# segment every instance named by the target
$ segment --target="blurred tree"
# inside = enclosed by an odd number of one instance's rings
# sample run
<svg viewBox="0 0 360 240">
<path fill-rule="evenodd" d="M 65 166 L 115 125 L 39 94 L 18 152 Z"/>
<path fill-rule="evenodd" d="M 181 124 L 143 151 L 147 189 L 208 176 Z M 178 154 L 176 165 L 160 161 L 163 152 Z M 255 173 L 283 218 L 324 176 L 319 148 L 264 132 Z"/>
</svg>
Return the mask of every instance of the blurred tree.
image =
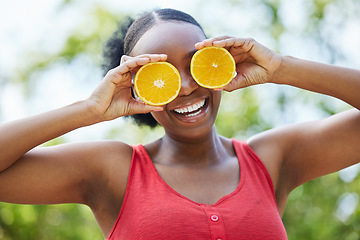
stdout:
<svg viewBox="0 0 360 240">
<path fill-rule="evenodd" d="M 299 13 L 302 20 L 301 30 L 295 32 L 285 15 L 289 8 L 289 1 L 281 0 L 230 0 L 221 2 L 231 18 L 230 9 L 237 14 L 242 9 L 258 9 L 262 14 L 257 15 L 259 25 L 239 26 L 244 32 L 253 29 L 257 29 L 269 37 L 269 41 L 278 52 L 288 54 L 289 46 L 307 49 L 306 44 L 310 43 L 315 55 L 319 53 L 321 61 L 332 63 L 349 61 L 338 45 L 336 36 L 346 20 L 360 14 L 360 2 L 356 0 L 297 0 L 304 10 Z M 358 171 L 353 167 L 351 178 L 345 178 L 336 173 L 314 180 L 295 189 L 291 195 L 283 219 L 290 239 L 360 239 L 360 209 L 358 205 L 360 189 Z M 350 107 L 331 98 L 284 86 L 264 85 L 240 90 L 235 93 L 224 93 L 221 107 L 216 124 L 219 133 L 227 137 L 246 139 L 256 133 L 281 125 L 299 121 L 309 112 L 315 113 L 316 117 L 325 117 Z M 0 239 L 40 239 L 104 239 L 89 209 L 79 205 L 30 206 L 0 203 Z M 116 23 L 122 19 L 123 14 L 115 14 L 97 4 L 82 25 L 75 25 L 60 50 L 56 52 L 31 51 L 24 55 L 26 65 L 21 65 L 14 73 L 13 82 L 21 82 L 30 97 L 38 75 L 59 64 L 71 67 L 78 58 L 87 59 L 94 65 L 100 66 L 101 47 L 105 39 L 114 30 Z M 126 121 L 121 123 L 125 131 L 115 127 L 106 134 L 106 138 L 123 140 L 129 143 L 147 142 L 163 134 L 161 128 L 153 130 L 135 127 L 132 123 Z M 211 32 L 215 27 L 207 17 L 199 21 Z M 69 8 L 77 1 L 64 0 L 60 6 L 59 11 Z M 211 1 L 200 0 L 196 3 L 204 8 L 198 8 L 198 12 L 202 11 Z M 59 138 L 46 145 L 63 143 L 66 138 Z M 287 39 L 301 39 L 295 43 Z"/>
</svg>

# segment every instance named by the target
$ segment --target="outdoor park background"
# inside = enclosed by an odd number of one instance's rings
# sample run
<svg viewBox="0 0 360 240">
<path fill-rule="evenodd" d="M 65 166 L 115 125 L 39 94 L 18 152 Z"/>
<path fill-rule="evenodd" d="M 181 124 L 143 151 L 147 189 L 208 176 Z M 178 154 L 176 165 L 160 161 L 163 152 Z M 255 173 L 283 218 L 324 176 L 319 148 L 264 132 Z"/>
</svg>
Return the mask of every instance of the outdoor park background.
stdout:
<svg viewBox="0 0 360 240">
<path fill-rule="evenodd" d="M 0 123 L 53 109 L 86 98 L 102 78 L 101 63 L 101 48 L 106 40 L 126 15 L 136 16 L 145 11 L 160 7 L 170 7 L 188 12 L 200 22 L 209 36 L 228 35 L 253 38 L 282 54 L 333 64 L 360 69 L 360 0 L 207 0 L 147 1 L 53 0 L 13 0 L 0 2 Z M 283 220 L 290 239 L 336 239 L 351 240 L 360 239 L 359 165 L 312 181 L 296 189 L 290 196 Z M 332 98 L 289 87 L 267 84 L 224 94 L 221 109 L 216 123 L 218 132 L 226 136 L 244 140 L 255 133 L 277 126 L 322 118 L 349 108 L 346 104 Z M 30 206 L 0 203 L 0 239 L 11 240 L 104 239 L 89 208 L 79 205 Z M 118 119 L 113 121 L 78 130 L 47 143 L 49 145 L 73 141 L 82 141 L 104 139 L 117 139 L 131 144 L 148 142 L 162 135 L 162 129 L 137 128 L 128 120 Z"/>
</svg>

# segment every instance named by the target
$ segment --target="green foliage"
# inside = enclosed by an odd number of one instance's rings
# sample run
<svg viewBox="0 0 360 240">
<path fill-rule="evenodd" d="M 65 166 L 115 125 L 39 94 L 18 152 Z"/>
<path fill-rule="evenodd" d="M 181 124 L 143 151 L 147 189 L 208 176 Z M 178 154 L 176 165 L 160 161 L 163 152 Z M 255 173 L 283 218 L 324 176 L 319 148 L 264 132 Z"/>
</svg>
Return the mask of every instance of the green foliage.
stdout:
<svg viewBox="0 0 360 240">
<path fill-rule="evenodd" d="M 121 124 L 121 127 L 114 128 L 109 131 L 106 136 L 106 139 L 119 139 L 119 138 L 123 141 L 129 144 L 135 145 L 138 144 L 142 144 L 154 141 L 158 139 L 164 135 L 164 131 L 163 128 L 159 127 L 151 128 L 147 126 L 142 126 L 140 127 L 136 125 L 129 119 L 125 119 L 125 121 L 121 123 L 119 123 L 119 125 Z"/>
<path fill-rule="evenodd" d="M 335 1 L 331 0 L 314 0 L 313 3 L 313 10 L 312 17 L 315 19 L 320 20 L 324 18 L 325 11 L 327 6 L 331 3 Z"/>
<path fill-rule="evenodd" d="M 70 239 L 74 240 L 91 239 L 103 239 L 102 233 L 101 233 L 89 208 L 81 205 L 69 204 L 49 206 L 37 205 L 19 205 L 3 203 L 0 203 L 0 239 L 5 240 L 19 240 L 34 239 L 43 240 L 48 239 L 57 240 Z"/>
<path fill-rule="evenodd" d="M 264 118 L 260 114 L 259 109 L 260 103 L 256 93 L 255 86 L 250 88 L 243 89 L 234 93 L 223 93 L 222 100 L 218 116 L 216 120 L 216 126 L 219 134 L 231 138 L 244 139 L 249 137 L 255 133 L 263 131 L 268 129 L 271 127 L 269 122 Z"/>
<path fill-rule="evenodd" d="M 285 30 L 285 28 L 279 17 L 278 10 L 279 12 L 280 2 L 279 0 L 266 0 L 268 1 L 264 1 L 265 6 L 269 9 L 272 17 L 271 22 L 271 27 L 270 32 L 274 39 L 278 40 L 279 38 Z"/>
<path fill-rule="evenodd" d="M 345 220 L 340 220 L 337 214 L 341 200 L 347 193 L 356 196 L 360 193 L 359 176 L 352 181 L 345 184 L 336 173 L 310 182 L 299 187 L 290 195 L 287 207 L 283 219 L 290 239 L 343 239 L 347 240 L 360 239 L 360 208 L 356 207 L 355 211 Z M 281 120 L 286 123 L 285 119 L 294 102 L 315 107 L 325 117 L 347 108 L 345 104 L 338 104 L 326 97 L 321 97 L 301 91 L 280 90 L 268 87 L 269 91 L 275 90 L 271 97 L 266 98 L 263 90 L 256 86 L 237 91 L 233 93 L 224 93 L 216 124 L 218 132 L 227 137 L 232 137 L 244 140 L 254 134 L 278 126 L 277 122 Z M 56 239 L 104 239 L 89 208 L 80 205 L 70 204 L 47 206 L 31 206 L 0 203 L 0 240 Z M 99 65 L 102 45 L 124 13 L 116 15 L 105 8 L 100 6 L 95 6 L 81 25 L 74 25 L 72 30 L 60 49 L 56 52 L 32 51 L 25 53 L 23 57 L 26 64 L 20 66 L 14 73 L 12 81 L 21 83 L 31 97 L 32 91 L 32 81 L 36 81 L 32 76 L 45 71 L 57 64 L 71 66 L 78 57 L 86 55 L 95 64 Z M 305 2 L 308 6 L 308 15 L 305 21 L 305 32 L 299 35 L 310 36 L 318 45 L 314 49 L 318 47 L 324 49 L 330 53 L 329 62 L 333 62 L 334 58 L 341 55 L 338 49 L 324 32 L 323 20 L 329 18 L 328 13 L 329 6 L 338 6 L 339 14 L 346 17 L 350 14 L 359 15 L 360 5 L 357 0 L 310 0 Z M 290 30 L 286 28 L 281 15 L 280 10 L 285 1 L 275 0 L 258 0 L 253 3 L 262 6 L 270 13 L 263 30 L 274 40 L 276 50 L 281 51 L 281 37 Z M 106 139 L 120 139 L 131 144 L 142 143 L 152 141 L 163 134 L 163 130 L 159 128 L 152 130 L 148 128 L 139 128 L 129 122 L 120 122 L 121 128 L 112 128 L 106 135 Z M 72 6 L 76 1 L 63 0 L 60 11 Z M 48 146 L 65 142 L 66 138 L 59 138 L 43 145 Z M 236 8 L 248 1 L 235 0 L 227 0 Z M 209 29 L 213 26 L 203 26 Z"/>
<path fill-rule="evenodd" d="M 283 218 L 289 239 L 349 239 L 360 239 L 360 226 L 359 207 L 356 208 L 356 211 L 343 221 L 339 219 L 338 215 L 340 199 L 347 194 L 351 193 L 357 196 L 360 191 L 359 181 L 360 176 L 350 183 L 345 183 L 338 177 L 338 172 L 309 182 L 299 187 L 292 192 L 289 198 L 286 210 Z"/>
</svg>

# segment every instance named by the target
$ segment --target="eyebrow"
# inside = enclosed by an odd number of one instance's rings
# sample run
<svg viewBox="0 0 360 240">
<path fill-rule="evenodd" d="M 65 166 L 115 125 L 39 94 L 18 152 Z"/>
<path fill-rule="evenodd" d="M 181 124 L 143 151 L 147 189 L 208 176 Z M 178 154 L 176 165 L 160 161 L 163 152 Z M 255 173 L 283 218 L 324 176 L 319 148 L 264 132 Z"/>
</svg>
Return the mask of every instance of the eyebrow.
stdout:
<svg viewBox="0 0 360 240">
<path fill-rule="evenodd" d="M 195 49 L 187 53 L 184 57 L 184 59 L 192 58 L 192 56 L 199 50 Z"/>
</svg>

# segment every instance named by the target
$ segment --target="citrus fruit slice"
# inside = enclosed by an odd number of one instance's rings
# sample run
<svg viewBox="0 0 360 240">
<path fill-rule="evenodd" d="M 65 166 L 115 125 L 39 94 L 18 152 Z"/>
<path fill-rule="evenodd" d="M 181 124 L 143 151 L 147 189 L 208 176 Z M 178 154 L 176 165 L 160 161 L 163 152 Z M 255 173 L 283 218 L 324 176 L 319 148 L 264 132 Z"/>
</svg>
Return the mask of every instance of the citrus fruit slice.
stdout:
<svg viewBox="0 0 360 240">
<path fill-rule="evenodd" d="M 167 62 L 152 62 L 154 63 L 149 63 L 141 67 L 138 71 L 135 76 L 134 83 L 136 93 L 139 98 L 144 102 L 150 105 L 158 106 L 160 105 L 164 105 L 176 98 L 179 93 L 181 86 L 181 80 L 180 75 L 178 71 L 174 66 Z"/>
<path fill-rule="evenodd" d="M 192 58 L 190 68 L 191 74 L 195 81 L 202 87 L 214 89 L 223 87 L 230 83 L 233 78 L 236 74 L 235 62 L 231 54 L 224 48 L 211 46 L 203 48 L 196 52 Z"/>
</svg>

